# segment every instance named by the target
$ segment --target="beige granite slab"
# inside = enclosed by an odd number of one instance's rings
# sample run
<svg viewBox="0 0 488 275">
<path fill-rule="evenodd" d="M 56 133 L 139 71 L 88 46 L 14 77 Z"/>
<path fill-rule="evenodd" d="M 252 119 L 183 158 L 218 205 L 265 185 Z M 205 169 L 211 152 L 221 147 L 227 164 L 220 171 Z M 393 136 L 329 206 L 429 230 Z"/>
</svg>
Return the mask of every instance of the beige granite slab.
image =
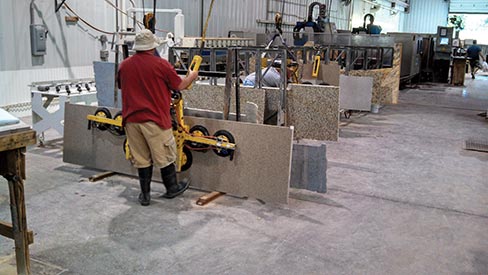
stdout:
<svg viewBox="0 0 488 275">
<path fill-rule="evenodd" d="M 237 146 L 234 159 L 230 162 L 229 158 L 218 157 L 212 152 L 193 152 L 193 166 L 183 175 L 189 175 L 192 179 L 192 186 L 198 188 L 211 191 L 219 191 L 235 195 L 256 198 L 269 202 L 287 203 L 291 168 L 291 159 L 293 132 L 292 128 L 266 125 L 260 125 L 220 120 L 213 120 L 202 118 L 188 117 L 187 122 L 193 125 L 205 125 L 211 134 L 220 129 L 225 129 L 234 135 Z"/>
<path fill-rule="evenodd" d="M 320 84 L 324 83 L 328 85 L 335 86 L 339 86 L 340 82 L 339 75 L 340 77 L 340 67 L 338 63 L 336 62 L 331 62 L 327 64 L 326 65 L 323 61 L 320 65 L 319 70 L 319 74 L 317 78 L 318 84 Z"/>
<path fill-rule="evenodd" d="M 321 62 L 319 68 L 319 72 L 317 77 L 312 77 L 313 63 L 304 64 L 300 66 L 301 68 L 300 73 L 301 79 L 300 77 L 302 83 L 307 82 L 314 84 L 321 85 L 325 85 L 325 84 L 333 86 L 339 86 L 340 81 L 339 77 L 341 73 L 340 66 L 337 62 L 329 62 L 327 65 L 325 62 Z"/>
<path fill-rule="evenodd" d="M 340 75 L 340 109 L 349 110 L 371 111 L 371 103 L 373 84 L 373 78 L 364 76 L 362 77 Z"/>
<path fill-rule="evenodd" d="M 287 125 L 294 126 L 295 131 L 294 138 L 299 139 L 329 140 L 334 141 L 338 141 L 339 117 L 339 87 L 334 86 L 308 85 L 293 84 L 288 92 L 287 101 Z"/>
<path fill-rule="evenodd" d="M 234 196 L 258 198 L 266 202 L 287 203 L 291 166 L 293 132 L 291 128 L 250 123 L 190 117 L 184 117 L 190 126 L 197 124 L 205 126 L 212 135 L 216 130 L 224 129 L 228 131 L 234 136 L 237 146 L 234 159 L 218 157 L 213 151 L 193 153 L 193 165 L 187 172 L 192 178 L 191 186 L 210 191 L 222 191 Z M 65 109 L 65 123 L 63 159 L 66 162 L 98 169 L 112 171 L 128 175 L 137 175 L 137 169 L 133 168 L 124 157 L 123 146 L 125 136 L 115 136 L 108 131 L 101 131 L 97 129 L 88 130 L 86 116 L 94 113 L 97 107 L 67 103 Z M 161 180 L 159 171 L 155 169 L 153 176 L 153 180 Z M 111 109 L 112 114 L 116 113 L 117 109 Z M 137 203 L 135 197 L 133 203 Z"/>
</svg>

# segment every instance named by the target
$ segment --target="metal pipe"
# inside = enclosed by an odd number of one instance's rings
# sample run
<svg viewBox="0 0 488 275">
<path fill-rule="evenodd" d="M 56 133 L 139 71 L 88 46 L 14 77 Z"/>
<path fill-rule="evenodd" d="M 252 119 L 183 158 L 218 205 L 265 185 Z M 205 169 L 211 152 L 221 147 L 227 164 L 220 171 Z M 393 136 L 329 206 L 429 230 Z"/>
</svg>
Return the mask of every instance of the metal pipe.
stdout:
<svg viewBox="0 0 488 275">
<path fill-rule="evenodd" d="M 352 2 L 349 6 L 349 12 L 348 25 L 348 29 L 351 30 L 352 30 L 353 26 L 352 25 L 352 20 L 354 8 L 354 2 Z"/>
<path fill-rule="evenodd" d="M 123 30 L 127 30 L 127 18 L 126 16 L 122 16 L 121 19 L 121 29 Z M 126 0 L 121 0 L 121 10 L 125 12 L 126 12 Z"/>
<path fill-rule="evenodd" d="M 236 109 L 236 121 L 240 121 L 240 90 L 239 71 L 239 60 L 238 51 L 239 50 L 235 49 L 234 59 L 235 79 L 235 89 Z"/>
<path fill-rule="evenodd" d="M 153 18 L 154 22 L 153 20 L 154 23 L 151 28 L 151 30 L 154 34 L 155 32 L 156 20 L 156 10 L 157 0 L 154 0 L 153 3 Z"/>
<path fill-rule="evenodd" d="M 118 73 L 119 53 L 119 46 L 118 41 L 119 37 L 117 37 L 115 42 L 116 42 L 115 48 L 115 52 L 114 73 L 114 107 L 118 107 Z M 116 34 L 113 36 L 116 36 L 119 31 L 118 13 L 118 0 L 116 0 L 115 5 L 116 3 L 116 8 L 115 13 L 116 11 L 115 24 Z"/>
<path fill-rule="evenodd" d="M 31 25 L 35 24 L 34 15 L 34 0 L 31 0 L 30 7 L 30 23 Z"/>
<path fill-rule="evenodd" d="M 154 9 L 152 10 L 156 13 L 182 13 L 182 9 Z M 141 8 L 128 8 L 127 11 L 129 13 L 144 13 L 145 9 Z"/>
<path fill-rule="evenodd" d="M 204 17 L 204 0 L 201 0 L 201 7 L 200 12 L 201 10 L 200 19 L 200 37 L 204 36 L 203 35 Z"/>
<path fill-rule="evenodd" d="M 224 99 L 224 103 L 223 116 L 224 120 L 229 120 L 230 106 L 231 99 L 232 81 L 232 71 L 233 67 L 232 64 L 234 59 L 233 58 L 234 50 L 230 49 L 227 50 L 226 63 L 226 69 L 225 84 Z M 237 86 L 240 83 L 236 83 Z"/>
<path fill-rule="evenodd" d="M 284 15 L 284 12 L 285 0 L 282 0 L 282 5 L 281 14 Z"/>
</svg>

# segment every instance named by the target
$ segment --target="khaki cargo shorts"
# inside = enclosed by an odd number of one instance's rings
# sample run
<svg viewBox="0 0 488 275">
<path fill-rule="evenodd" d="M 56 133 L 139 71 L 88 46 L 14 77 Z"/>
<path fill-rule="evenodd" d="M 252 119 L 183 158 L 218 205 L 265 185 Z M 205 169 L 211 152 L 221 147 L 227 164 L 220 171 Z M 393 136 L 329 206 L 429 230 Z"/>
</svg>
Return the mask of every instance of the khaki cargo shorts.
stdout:
<svg viewBox="0 0 488 275">
<path fill-rule="evenodd" d="M 145 122 L 143 123 L 127 123 L 125 129 L 130 150 L 132 157 L 133 166 L 137 168 L 145 168 L 153 165 L 159 168 L 163 168 L 176 161 L 177 155 L 176 143 L 171 129 L 163 129 L 153 122 Z"/>
</svg>

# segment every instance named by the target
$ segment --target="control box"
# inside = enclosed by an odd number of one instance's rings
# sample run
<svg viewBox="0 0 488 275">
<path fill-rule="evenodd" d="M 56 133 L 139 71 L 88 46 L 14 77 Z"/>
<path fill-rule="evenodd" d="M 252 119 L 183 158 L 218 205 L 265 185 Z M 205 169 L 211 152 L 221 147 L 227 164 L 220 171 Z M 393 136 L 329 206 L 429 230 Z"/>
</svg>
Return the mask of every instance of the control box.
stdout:
<svg viewBox="0 0 488 275">
<path fill-rule="evenodd" d="M 44 25 L 40 25 L 32 24 L 30 25 L 31 45 L 31 49 L 32 55 L 37 56 L 41 56 L 46 54 L 47 31 Z"/>
</svg>

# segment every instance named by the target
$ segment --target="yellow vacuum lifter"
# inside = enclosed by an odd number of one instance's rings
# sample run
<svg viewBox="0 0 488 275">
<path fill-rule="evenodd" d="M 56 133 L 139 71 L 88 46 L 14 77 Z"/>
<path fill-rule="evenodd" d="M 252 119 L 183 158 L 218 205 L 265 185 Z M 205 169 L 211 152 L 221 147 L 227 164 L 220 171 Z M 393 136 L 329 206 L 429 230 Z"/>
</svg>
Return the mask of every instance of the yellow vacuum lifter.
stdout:
<svg viewBox="0 0 488 275">
<path fill-rule="evenodd" d="M 225 157 L 229 156 L 232 161 L 236 147 L 235 140 L 231 133 L 225 130 L 218 130 L 211 136 L 206 128 L 201 125 L 196 125 L 191 127 L 185 123 L 183 115 L 183 100 L 180 92 L 173 92 L 173 101 L 171 110 L 173 115 L 173 134 L 176 140 L 177 154 L 177 160 L 176 167 L 178 172 L 187 170 L 192 165 L 192 156 L 191 151 L 206 151 L 212 149 L 218 156 Z M 89 120 L 88 129 L 95 128 L 103 131 L 107 130 L 116 135 L 126 135 L 122 126 L 122 116 L 120 111 L 112 119 L 110 111 L 107 108 L 103 107 L 97 109 L 94 115 L 88 115 L 87 118 Z M 124 142 L 124 151 L 127 159 L 131 159 L 130 152 L 130 146 L 126 138 Z"/>
</svg>

